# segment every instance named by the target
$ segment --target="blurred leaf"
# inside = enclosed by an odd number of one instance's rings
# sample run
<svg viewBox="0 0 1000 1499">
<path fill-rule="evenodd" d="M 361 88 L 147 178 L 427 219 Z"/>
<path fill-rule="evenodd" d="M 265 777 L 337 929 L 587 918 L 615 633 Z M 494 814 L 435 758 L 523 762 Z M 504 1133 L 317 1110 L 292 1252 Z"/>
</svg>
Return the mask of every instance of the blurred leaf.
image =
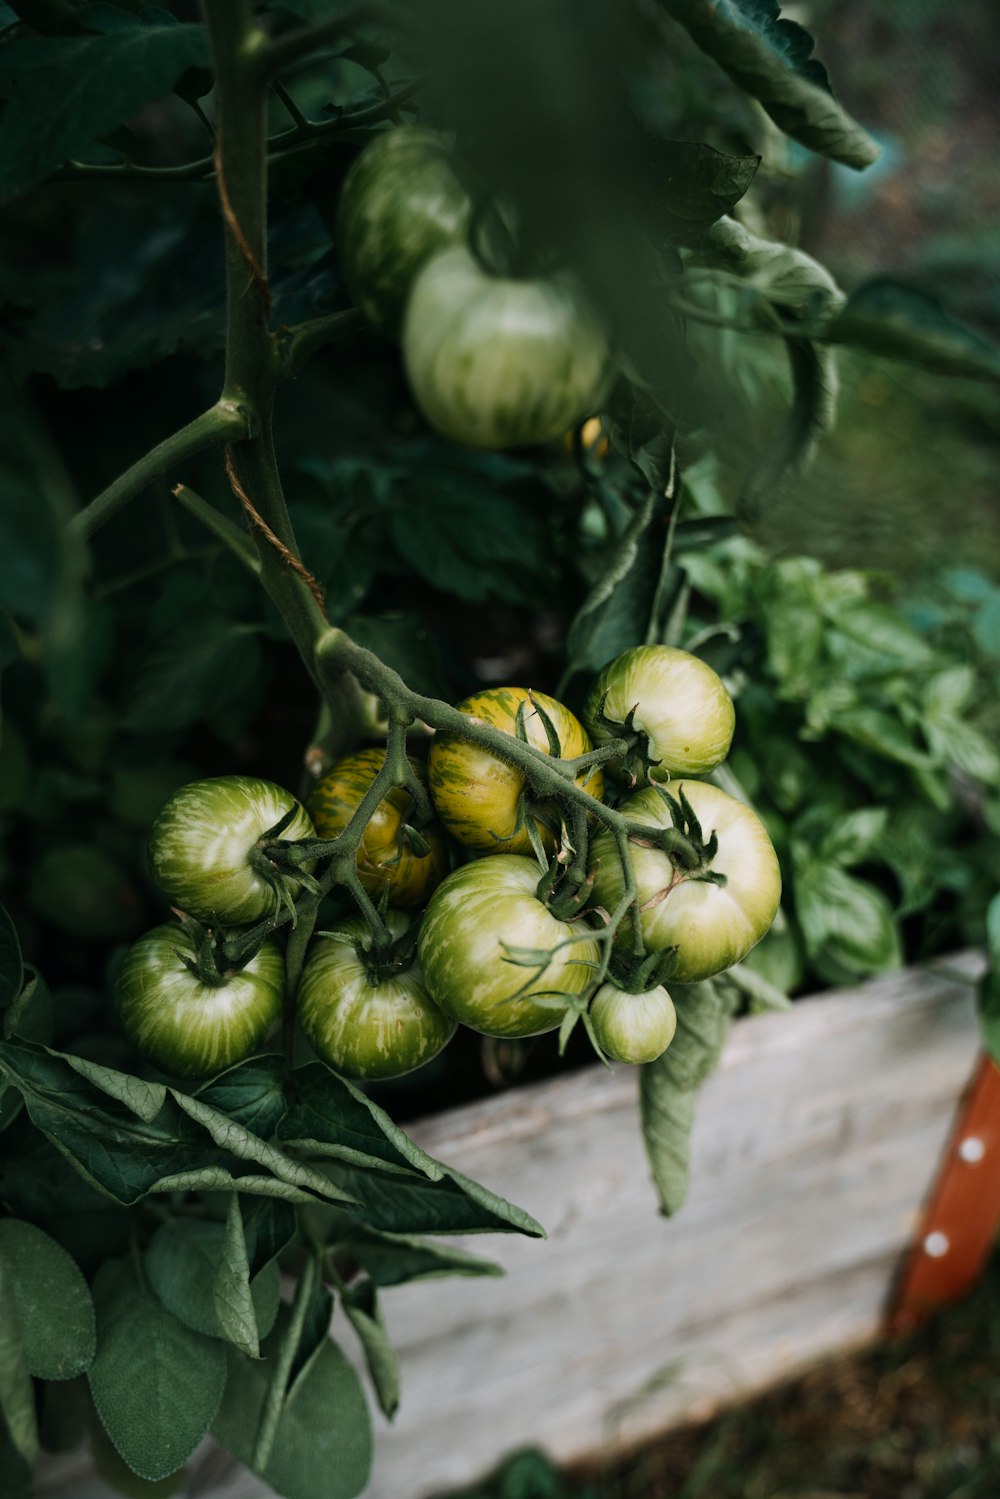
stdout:
<svg viewBox="0 0 1000 1499">
<path fill-rule="evenodd" d="M 0 1221 L 0 1264 L 11 1299 L 30 1374 L 46 1380 L 67 1380 L 75 1377 L 88 1369 L 96 1351 L 94 1309 L 88 1286 L 71 1256 L 47 1234 L 32 1224 L 11 1218 Z"/>
<path fill-rule="evenodd" d="M 665 9 L 686 28 L 700 48 L 724 69 L 738 86 L 757 99 L 780 128 L 809 148 L 855 168 L 863 168 L 877 159 L 880 150 L 870 136 L 852 119 L 833 96 L 825 69 L 812 57 L 813 39 L 803 27 L 780 17 L 778 0 L 674 0 L 659 0 Z"/>
<path fill-rule="evenodd" d="M 133 880 L 113 858 L 96 845 L 79 843 L 58 845 L 46 851 L 34 863 L 27 889 L 27 899 L 33 909 L 59 929 L 81 937 L 97 940 L 119 939 L 136 934 L 145 919 L 145 909 Z"/>
<path fill-rule="evenodd" d="M 656 219 L 673 241 L 684 244 L 698 239 L 705 229 L 727 215 L 748 190 L 762 159 L 755 155 L 739 157 L 725 154 L 704 143 L 690 141 L 660 140 L 646 136 L 643 151 L 650 164 L 652 177 L 660 191 L 654 210 Z"/>
<path fill-rule="evenodd" d="M 899 937 L 888 900 L 873 885 L 846 874 L 841 868 L 820 864 L 810 850 L 802 850 L 795 861 L 794 895 L 796 912 L 808 953 L 812 956 L 824 954 L 850 973 L 861 976 L 901 966 L 902 956 Z"/>
<path fill-rule="evenodd" d="M 33 1464 L 38 1452 L 38 1436 L 35 1406 L 35 1395 L 21 1334 L 14 1297 L 12 1279 L 0 1258 L 0 1416 L 0 1446 L 7 1447 L 6 1436 L 23 1462 Z"/>
<path fill-rule="evenodd" d="M 24 977 L 24 965 L 16 929 L 12 919 L 4 908 L 0 906 L 0 1011 L 6 1012 L 21 993 Z"/>
<path fill-rule="evenodd" d="M 139 1476 L 152 1480 L 171 1475 L 183 1464 L 206 1433 L 218 1410 L 226 1378 L 224 1345 L 184 1326 L 140 1284 L 131 1260 L 106 1261 L 94 1281 L 98 1339 L 97 1354 L 89 1372 L 90 1389 L 103 1426 L 122 1457 Z"/>
<path fill-rule="evenodd" d="M 870 807 L 836 815 L 819 844 L 819 857 L 831 863 L 847 867 L 861 862 L 867 857 L 885 832 L 889 817 L 888 809 L 884 807 Z M 802 834 L 803 820 L 796 825 L 796 831 Z M 828 815 L 824 809 L 822 821 L 829 822 Z"/>
<path fill-rule="evenodd" d="M 995 1063 L 1000 1064 L 1000 893 L 992 898 L 987 910 L 986 929 L 989 966 L 979 985 L 977 997 L 980 1028 L 984 1047 Z"/>
<path fill-rule="evenodd" d="M 217 726 L 229 725 L 231 738 L 254 716 L 265 686 L 263 653 L 260 642 L 262 626 L 240 622 L 208 610 L 172 631 L 170 639 L 147 656 L 133 682 L 122 720 L 124 727 L 145 732 L 179 730 L 205 718 Z"/>
<path fill-rule="evenodd" d="M 413 691 L 429 696 L 447 699 L 451 696 L 437 643 L 425 624 L 418 616 L 410 614 L 352 616 L 345 621 L 344 628 L 357 644 L 373 652 L 384 663 L 396 671 Z"/>
<path fill-rule="evenodd" d="M 823 337 L 830 342 L 847 344 L 922 367 L 941 374 L 1000 381 L 1000 346 L 952 317 L 936 295 L 888 278 L 877 278 L 860 287 L 824 331 Z"/>
<path fill-rule="evenodd" d="M 24 192 L 65 160 L 86 151 L 87 147 L 138 112 L 147 103 L 167 93 L 187 67 L 208 64 L 208 38 L 202 25 L 180 24 L 164 10 L 150 9 L 136 16 L 107 4 L 94 4 L 77 13 L 80 22 L 88 27 L 88 35 L 8 41 L 0 49 L 0 79 L 10 91 L 0 152 L 0 197 Z"/>
</svg>

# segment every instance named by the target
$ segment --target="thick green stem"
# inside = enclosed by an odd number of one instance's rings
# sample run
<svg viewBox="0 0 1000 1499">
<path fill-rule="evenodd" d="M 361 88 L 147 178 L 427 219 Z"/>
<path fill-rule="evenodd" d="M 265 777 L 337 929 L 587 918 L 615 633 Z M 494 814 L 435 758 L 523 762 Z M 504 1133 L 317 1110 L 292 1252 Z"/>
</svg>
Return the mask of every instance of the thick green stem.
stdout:
<svg viewBox="0 0 1000 1499">
<path fill-rule="evenodd" d="M 236 441 L 247 434 L 247 416 L 238 403 L 224 397 L 217 404 L 158 444 L 128 469 L 72 519 L 69 530 L 82 538 L 89 537 L 125 505 L 169 469 L 177 466 L 211 446 Z"/>
<path fill-rule="evenodd" d="M 230 449 L 229 478 L 247 513 L 265 587 L 276 604 L 309 671 L 315 675 L 315 643 L 327 625 L 325 613 L 300 561 L 275 458 L 272 432 L 274 391 L 280 363 L 269 327 L 270 296 L 267 278 L 267 200 L 266 75 L 264 60 L 271 42 L 256 20 L 252 0 L 220 0 L 205 7 L 215 65 L 218 124 L 218 178 L 220 203 L 226 229 L 227 323 L 225 398 L 253 413 L 254 431 Z M 342 750 L 356 742 L 360 713 L 359 694 L 349 675 L 327 685 Z"/>
</svg>

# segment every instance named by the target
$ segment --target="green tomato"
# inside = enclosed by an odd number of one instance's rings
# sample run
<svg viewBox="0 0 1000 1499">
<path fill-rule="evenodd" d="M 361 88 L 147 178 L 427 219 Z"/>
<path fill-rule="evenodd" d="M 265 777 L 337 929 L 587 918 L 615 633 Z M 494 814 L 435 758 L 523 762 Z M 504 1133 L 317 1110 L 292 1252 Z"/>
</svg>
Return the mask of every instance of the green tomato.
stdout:
<svg viewBox="0 0 1000 1499">
<path fill-rule="evenodd" d="M 673 949 L 674 964 L 669 977 L 679 982 L 695 982 L 720 972 L 742 959 L 768 931 L 780 904 L 781 880 L 777 857 L 762 821 L 749 807 L 708 782 L 688 780 L 672 782 L 667 789 L 675 798 L 682 789 L 708 840 L 714 831 L 719 844 L 710 869 L 725 879 L 722 885 L 684 874 L 664 851 L 630 842 L 629 852 L 639 900 L 641 932 L 647 948 L 654 953 Z M 614 839 L 602 830 L 591 843 L 595 903 L 610 911 L 621 901 L 626 887 Z M 623 801 L 618 810 L 629 820 L 658 830 L 673 827 L 669 808 L 659 789 L 652 786 Z M 623 946 L 628 942 L 630 923 L 626 920 L 619 929 L 615 940 Z"/>
<path fill-rule="evenodd" d="M 217 986 L 204 985 L 184 964 L 183 957 L 196 957 L 196 942 L 184 924 L 163 924 L 143 935 L 127 953 L 116 981 L 115 998 L 124 1029 L 139 1052 L 164 1071 L 179 1076 L 212 1076 L 242 1060 L 260 1045 L 282 1014 L 285 968 L 282 950 L 274 939 L 267 939 L 256 956 L 242 969 Z"/>
<path fill-rule="evenodd" d="M 438 1007 L 429 996 L 417 962 L 373 984 L 358 946 L 366 953 L 372 944 L 368 923 L 359 917 L 345 920 L 316 938 L 304 967 L 298 991 L 299 1020 L 316 1053 L 337 1071 L 359 1078 L 386 1079 L 402 1076 L 432 1060 L 456 1032 L 457 1022 Z M 384 918 L 394 939 L 400 937 L 410 925 L 408 917 L 390 909 Z"/>
<path fill-rule="evenodd" d="M 498 1037 L 526 1037 L 557 1028 L 569 1006 L 558 1002 L 558 995 L 579 996 L 590 986 L 599 956 L 598 942 L 581 935 L 580 926 L 557 919 L 536 895 L 540 872 L 535 862 L 520 856 L 487 856 L 453 871 L 435 891 L 421 925 L 419 955 L 427 989 L 440 1007 L 460 1022 L 481 1033 Z M 542 953 L 542 962 L 515 963 L 520 948 Z M 556 998 L 555 1004 L 538 1002 L 545 996 Z"/>
<path fill-rule="evenodd" d="M 583 717 L 596 745 L 618 736 L 618 729 L 632 713 L 632 725 L 648 737 L 649 780 L 665 781 L 672 775 L 705 775 L 725 759 L 732 740 L 735 723 L 734 705 L 720 677 L 711 667 L 690 652 L 662 645 L 645 645 L 624 652 L 602 670 L 587 699 Z"/>
<path fill-rule="evenodd" d="M 288 841 L 316 837 L 312 822 L 292 794 L 268 781 L 240 775 L 192 782 L 172 795 L 158 814 L 149 835 L 149 861 L 154 880 L 173 906 L 204 921 L 224 925 L 250 924 L 276 912 L 280 901 L 277 889 L 252 864 L 250 858 L 259 840 L 290 811 L 295 814 L 280 836 Z M 298 887 L 293 873 L 279 875 L 275 868 L 274 876 L 293 897 Z"/>
<path fill-rule="evenodd" d="M 617 1061 L 632 1064 L 648 1063 L 661 1056 L 673 1040 L 677 1023 L 675 1008 L 668 991 L 661 985 L 643 993 L 632 993 L 619 989 L 614 983 L 605 983 L 598 990 L 591 1003 L 589 1015 L 598 1044 L 608 1057 Z"/>
<path fill-rule="evenodd" d="M 366 892 L 378 902 L 387 886 L 389 905 L 404 910 L 419 910 L 450 868 L 447 845 L 441 826 L 435 821 L 420 831 L 429 851 L 421 856 L 412 851 L 402 829 L 413 814 L 414 800 L 405 788 L 392 788 L 376 808 L 363 833 L 357 856 L 358 876 Z M 333 838 L 344 830 L 385 761 L 385 749 L 368 748 L 338 760 L 319 781 L 307 800 L 307 809 L 321 838 Z M 420 762 L 410 759 L 409 763 L 418 781 L 426 785 L 426 775 Z"/>
<path fill-rule="evenodd" d="M 432 427 L 456 443 L 487 449 L 502 449 L 551 441 L 593 413 L 604 392 L 610 354 L 605 331 L 581 289 L 570 278 L 516 279 L 490 275 L 466 248 L 457 245 L 429 260 L 412 285 L 403 327 L 404 360 L 413 397 Z"/>
<path fill-rule="evenodd" d="M 478 852 L 531 855 L 532 845 L 527 829 L 516 830 L 519 800 L 526 784 L 523 773 L 477 743 L 453 733 L 437 731 L 428 752 L 428 779 L 433 802 L 448 832 L 463 845 Z M 458 711 L 516 738 L 518 713 L 523 708 L 527 743 L 548 753 L 549 743 L 538 709 L 547 715 L 556 733 L 562 758 L 574 758 L 591 749 L 590 739 L 575 716 L 560 702 L 543 693 L 519 687 L 496 687 L 470 696 L 457 705 Z M 600 769 L 588 768 L 578 774 L 575 781 L 598 799 L 603 798 L 604 782 Z M 536 826 L 545 848 L 554 852 L 555 839 L 549 828 L 536 818 Z"/>
<path fill-rule="evenodd" d="M 336 241 L 341 270 L 351 296 L 377 329 L 393 338 L 398 337 L 405 300 L 416 274 L 431 256 L 465 238 L 472 206 L 445 138 L 429 128 L 408 125 L 379 134 L 357 157 L 343 183 L 337 210 Z"/>
</svg>

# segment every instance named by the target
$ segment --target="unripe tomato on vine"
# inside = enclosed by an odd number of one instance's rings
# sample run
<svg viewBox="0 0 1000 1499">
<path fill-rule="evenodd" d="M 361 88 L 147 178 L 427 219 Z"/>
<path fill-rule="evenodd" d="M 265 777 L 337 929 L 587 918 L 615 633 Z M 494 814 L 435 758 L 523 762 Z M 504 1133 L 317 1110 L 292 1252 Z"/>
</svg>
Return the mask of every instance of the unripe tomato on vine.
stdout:
<svg viewBox="0 0 1000 1499">
<path fill-rule="evenodd" d="M 429 995 L 415 957 L 397 970 L 380 975 L 370 966 L 371 932 L 363 917 L 349 918 L 314 938 L 299 984 L 297 999 L 300 1024 L 318 1055 L 336 1070 L 357 1078 L 392 1079 L 410 1072 L 432 1060 L 453 1037 L 458 1022 L 439 1008 Z M 384 920 L 392 937 L 398 940 L 410 927 L 408 916 L 390 909 Z"/>
<path fill-rule="evenodd" d="M 630 1064 L 641 1064 L 654 1061 L 666 1051 L 674 1037 L 677 1021 L 674 1005 L 666 988 L 658 986 L 640 993 L 632 993 L 621 989 L 613 983 L 605 983 L 599 988 L 590 1005 L 589 1016 L 594 1036 L 603 1052 L 613 1060 Z"/>
<path fill-rule="evenodd" d="M 450 868 L 447 845 L 440 825 L 435 822 L 420 829 L 420 838 L 427 848 L 426 854 L 415 851 L 404 829 L 414 813 L 414 801 L 409 791 L 399 787 L 391 789 L 375 810 L 364 831 L 357 855 L 358 874 L 363 887 L 377 902 L 388 885 L 389 906 L 405 910 L 419 910 Z M 305 803 L 320 838 L 329 839 L 344 831 L 385 760 L 385 750 L 370 747 L 338 760 L 318 782 Z M 417 779 L 426 785 L 426 775 L 420 762 L 410 758 L 409 763 Z"/>
<path fill-rule="evenodd" d="M 436 891 L 421 923 L 419 953 L 426 986 L 440 1007 L 460 1022 L 481 1033 L 498 1037 L 527 1037 L 559 1027 L 573 997 L 583 994 L 593 981 L 600 949 L 579 925 L 557 918 L 538 895 L 539 869 L 535 861 L 516 856 L 478 859 L 452 872 Z M 519 961 L 531 952 L 533 961 Z"/>
<path fill-rule="evenodd" d="M 428 781 L 434 804 L 448 832 L 467 848 L 486 853 L 531 854 L 533 845 L 526 827 L 518 827 L 519 805 L 526 786 L 523 772 L 478 744 L 449 732 L 437 731 L 428 753 Z M 456 705 L 460 712 L 517 738 L 520 721 L 528 744 L 551 754 L 546 717 L 557 740 L 559 758 L 575 758 L 592 748 L 585 730 L 568 708 L 547 694 L 519 687 L 497 687 L 472 695 Z M 596 798 L 603 798 L 604 784 L 600 769 L 584 768 L 574 779 Z M 545 820 L 534 819 L 546 852 L 555 848 L 555 833 Z"/>
<path fill-rule="evenodd" d="M 465 238 L 472 207 L 455 158 L 444 137 L 426 126 L 406 125 L 377 134 L 354 161 L 344 181 L 337 208 L 336 241 L 341 270 L 351 296 L 377 329 L 394 339 L 399 334 L 405 301 L 418 270 L 435 254 Z"/>
<path fill-rule="evenodd" d="M 584 710 L 584 721 L 596 745 L 634 729 L 645 738 L 639 747 L 646 752 L 638 765 L 632 758 L 620 772 L 627 779 L 666 781 L 672 776 L 704 775 L 723 762 L 729 750 L 735 726 L 735 711 L 729 694 L 720 677 L 710 666 L 692 653 L 669 646 L 652 644 L 629 649 L 603 668 L 589 693 Z M 609 773 L 616 774 L 616 762 L 609 762 Z"/>
<path fill-rule="evenodd" d="M 550 442 L 594 412 L 606 391 L 610 354 L 606 332 L 581 287 L 569 276 L 521 278 L 491 274 L 467 247 L 455 246 L 430 259 L 413 282 L 405 312 L 402 345 L 408 379 L 415 401 L 432 427 L 456 443 L 486 449 L 502 449 Z"/>
<path fill-rule="evenodd" d="M 627 798 L 618 809 L 628 820 L 651 829 L 648 847 L 629 837 L 629 856 L 637 891 L 642 936 L 648 951 L 674 953 L 667 981 L 693 982 L 708 978 L 740 961 L 768 931 L 777 911 L 782 890 L 778 859 L 762 821 L 751 808 L 706 781 L 672 781 L 667 788 L 649 787 Z M 654 844 L 655 835 L 676 828 L 675 808 L 683 796 L 700 826 L 701 843 L 718 846 L 701 864 L 689 869 Z M 593 839 L 590 850 L 594 877 L 594 901 L 606 910 L 612 910 L 625 894 L 624 875 L 614 840 L 603 830 Z M 628 918 L 615 934 L 616 945 L 625 946 L 630 939 L 631 924 Z"/>
<path fill-rule="evenodd" d="M 313 823 L 293 795 L 273 782 L 251 777 L 230 776 L 196 781 L 180 788 L 168 799 L 155 820 L 149 834 L 148 851 L 152 877 L 171 904 L 204 921 L 224 925 L 248 925 L 274 913 L 283 901 L 293 899 L 299 888 L 293 872 L 280 872 L 261 858 L 258 842 L 289 816 L 279 836 L 287 841 L 315 838 Z"/>
<path fill-rule="evenodd" d="M 197 958 L 197 943 L 189 925 L 178 923 L 158 926 L 141 937 L 126 954 L 115 984 L 115 999 L 123 1027 L 138 1051 L 162 1070 L 175 1075 L 200 1077 L 216 1074 L 244 1059 L 263 1042 L 282 1014 L 286 964 L 279 944 L 270 937 L 244 967 L 213 985 L 202 981 L 183 960 Z"/>
</svg>

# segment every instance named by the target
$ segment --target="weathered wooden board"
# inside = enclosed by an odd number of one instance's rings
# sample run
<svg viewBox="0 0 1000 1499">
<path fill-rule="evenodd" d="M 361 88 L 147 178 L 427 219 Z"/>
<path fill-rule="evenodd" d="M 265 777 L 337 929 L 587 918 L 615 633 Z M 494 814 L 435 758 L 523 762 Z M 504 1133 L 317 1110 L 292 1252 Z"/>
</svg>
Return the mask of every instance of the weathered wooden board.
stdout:
<svg viewBox="0 0 1000 1499">
<path fill-rule="evenodd" d="M 481 1246 L 508 1267 L 504 1281 L 443 1281 L 387 1297 L 388 1328 L 402 1355 L 404 1400 L 393 1429 L 380 1431 L 371 1499 L 412 1499 L 472 1480 L 517 1445 L 538 1444 L 563 1461 L 634 1442 L 876 1335 L 892 1275 L 912 1230 L 978 1049 L 971 982 L 980 960 L 968 957 L 799 1003 L 792 1012 L 737 1024 L 718 1072 L 703 1089 L 696 1126 L 691 1194 L 681 1214 L 670 1222 L 657 1215 L 638 1131 L 635 1076 L 626 1069 L 587 1071 L 442 1116 L 414 1131 L 426 1149 L 523 1205 L 547 1226 L 548 1243 L 492 1238 Z"/>
<path fill-rule="evenodd" d="M 448 1279 L 400 1289 L 386 1296 L 387 1327 L 402 1359 L 403 1402 L 393 1427 L 378 1422 L 375 1475 L 365 1499 L 417 1499 L 474 1480 L 516 1446 L 539 1444 L 560 1460 L 573 1460 L 633 1443 L 876 1336 L 889 1285 L 915 1223 L 978 1049 L 972 986 L 982 959 L 964 955 L 796 1004 L 791 1012 L 741 1021 L 734 1029 L 720 1068 L 701 1093 L 695 1136 L 691 1195 L 679 1217 L 658 1216 L 638 1129 L 636 1076 L 630 1069 L 590 1069 L 427 1120 L 412 1132 L 432 1153 L 522 1205 L 547 1226 L 547 1243 L 502 1236 L 483 1238 L 477 1247 L 507 1267 L 505 1280 Z M 221 1499 L 253 1499 L 271 1492 L 243 1470 L 224 1472 L 217 1452 L 198 1463 L 190 1493 Z"/>
</svg>

